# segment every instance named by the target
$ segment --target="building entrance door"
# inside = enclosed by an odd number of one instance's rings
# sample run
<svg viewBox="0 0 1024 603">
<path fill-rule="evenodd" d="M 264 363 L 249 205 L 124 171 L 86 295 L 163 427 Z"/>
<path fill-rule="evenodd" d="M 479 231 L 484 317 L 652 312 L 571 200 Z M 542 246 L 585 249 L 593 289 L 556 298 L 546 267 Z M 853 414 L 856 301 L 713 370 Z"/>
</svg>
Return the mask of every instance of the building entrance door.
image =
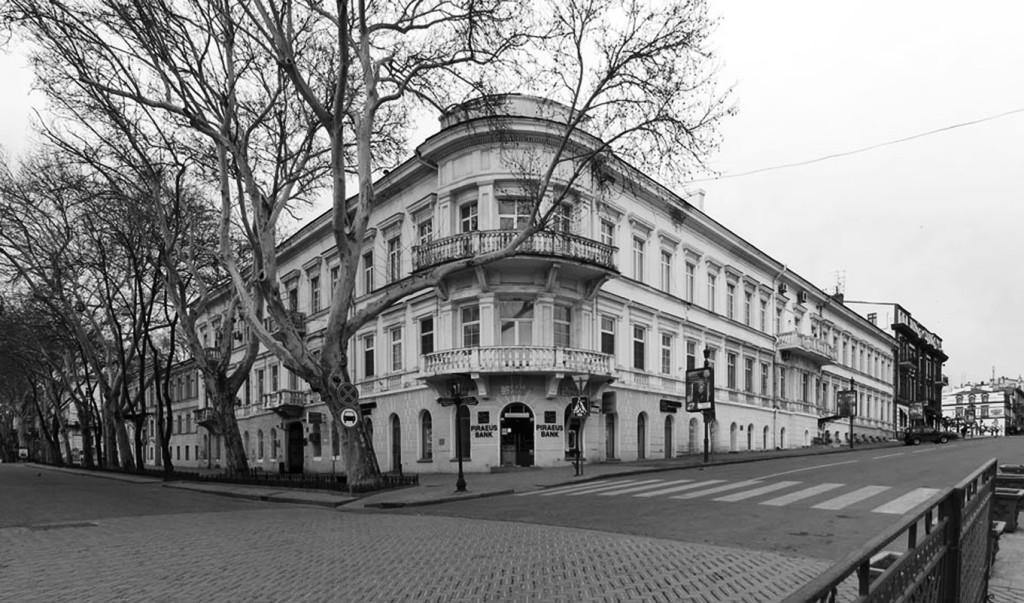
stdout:
<svg viewBox="0 0 1024 603">
<path fill-rule="evenodd" d="M 606 449 L 605 455 L 607 459 L 612 459 L 616 458 L 616 413 L 609 413 L 605 415 Z"/>
<path fill-rule="evenodd" d="M 303 423 L 300 421 L 293 421 L 288 425 L 287 432 L 287 469 L 289 473 L 302 473 L 304 460 L 304 442 Z"/>
<path fill-rule="evenodd" d="M 402 474 L 401 441 L 401 431 L 400 420 L 397 415 L 391 415 L 391 455 L 392 463 L 391 472 Z"/>
<path fill-rule="evenodd" d="M 533 414 L 529 407 L 521 403 L 513 403 L 505 407 L 502 411 L 500 419 L 501 439 L 501 464 L 527 467 L 534 465 L 534 421 Z"/>
</svg>

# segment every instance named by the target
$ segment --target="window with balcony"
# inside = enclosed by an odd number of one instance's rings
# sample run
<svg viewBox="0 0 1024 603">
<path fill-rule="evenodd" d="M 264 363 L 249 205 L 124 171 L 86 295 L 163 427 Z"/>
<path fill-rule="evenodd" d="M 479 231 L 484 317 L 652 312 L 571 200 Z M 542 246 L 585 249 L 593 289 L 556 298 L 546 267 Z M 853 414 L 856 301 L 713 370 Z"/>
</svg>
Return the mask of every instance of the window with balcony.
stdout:
<svg viewBox="0 0 1024 603">
<path fill-rule="evenodd" d="M 509 300 L 499 302 L 500 334 L 500 344 L 504 346 L 527 346 L 532 345 L 534 310 L 534 304 L 532 300 Z"/>
<path fill-rule="evenodd" d="M 736 286 L 731 283 L 727 283 L 726 298 L 726 315 L 730 320 L 735 318 L 735 300 Z"/>
<path fill-rule="evenodd" d="M 633 325 L 633 368 L 640 370 L 645 370 L 646 364 L 646 328 L 638 325 Z"/>
<path fill-rule="evenodd" d="M 750 357 L 744 357 L 744 391 L 748 393 L 753 393 L 754 383 L 754 359 Z"/>
<path fill-rule="evenodd" d="M 275 392 L 279 391 L 280 387 L 279 374 L 279 366 L 275 364 L 270 367 L 270 378 L 271 392 Z"/>
<path fill-rule="evenodd" d="M 671 251 L 662 249 L 661 252 L 661 290 L 670 294 L 672 293 L 671 283 L 672 279 L 672 255 Z"/>
<path fill-rule="evenodd" d="M 736 389 L 737 383 L 737 354 L 730 352 L 727 355 L 727 387 L 730 389 Z"/>
<path fill-rule="evenodd" d="M 551 216 L 551 231 L 562 233 L 571 233 L 573 229 L 573 214 L 574 208 L 571 203 L 564 202 L 559 204 Z"/>
<path fill-rule="evenodd" d="M 314 276 L 309 279 L 310 297 L 311 313 L 319 312 L 321 308 L 320 287 L 320 281 L 319 276 Z"/>
<path fill-rule="evenodd" d="M 614 246 L 615 236 L 615 224 L 613 221 L 606 219 L 602 219 L 600 225 L 600 241 L 604 244 L 610 246 Z"/>
<path fill-rule="evenodd" d="M 615 351 L 616 322 L 614 317 L 606 316 L 602 316 L 600 324 L 601 350 L 602 353 L 614 355 Z"/>
<path fill-rule="evenodd" d="M 645 251 L 646 241 L 642 238 L 634 235 L 633 240 L 633 275 L 634 279 L 643 282 L 645 276 L 644 272 L 645 256 Z"/>
<path fill-rule="evenodd" d="M 707 274 L 707 308 L 709 311 L 714 313 L 716 310 L 717 282 L 717 277 L 712 274 Z"/>
<path fill-rule="evenodd" d="M 533 204 L 530 200 L 523 199 L 506 198 L 508 199 L 499 199 L 498 203 L 499 219 L 499 228 L 503 230 L 522 230 L 528 227 L 532 213 Z"/>
<path fill-rule="evenodd" d="M 556 347 L 567 348 L 571 347 L 571 309 L 569 306 L 557 305 L 554 308 L 553 322 L 554 332 L 554 344 Z"/>
<path fill-rule="evenodd" d="M 364 377 L 368 378 L 375 375 L 375 335 L 367 335 L 362 338 L 363 346 L 363 357 Z"/>
<path fill-rule="evenodd" d="M 374 269 L 373 252 L 370 251 L 363 254 L 362 258 L 363 270 L 363 293 L 367 294 L 373 291 L 375 287 L 374 280 Z"/>
<path fill-rule="evenodd" d="M 687 370 L 693 370 L 696 366 L 696 345 L 697 345 L 695 341 L 686 341 L 686 366 Z"/>
<path fill-rule="evenodd" d="M 433 353 L 435 348 L 434 341 L 434 320 L 433 316 L 423 317 L 419 322 L 420 334 L 420 354 L 423 355 Z"/>
<path fill-rule="evenodd" d="M 402 257 L 401 238 L 396 228 L 396 233 L 387 240 L 387 279 L 389 283 L 400 280 L 402 267 Z"/>
<path fill-rule="evenodd" d="M 416 225 L 417 244 L 422 245 L 431 242 L 433 238 L 433 218 L 427 210 L 417 216 Z"/>
<path fill-rule="evenodd" d="M 288 286 L 287 293 L 287 300 L 286 304 L 288 309 L 293 311 L 298 309 L 298 289 L 296 284 L 293 283 Z"/>
<path fill-rule="evenodd" d="M 395 327 L 389 330 L 391 351 L 391 372 L 397 372 L 403 370 L 403 331 L 402 327 Z"/>
<path fill-rule="evenodd" d="M 479 347 L 480 343 L 480 311 L 477 305 L 461 307 L 460 314 L 463 347 Z"/>
<path fill-rule="evenodd" d="M 460 218 L 460 231 L 464 233 L 478 231 L 478 206 L 476 201 L 464 204 L 459 208 Z"/>
<path fill-rule="evenodd" d="M 664 333 L 661 336 L 661 374 L 671 374 L 672 370 L 672 351 L 673 335 Z"/>
</svg>

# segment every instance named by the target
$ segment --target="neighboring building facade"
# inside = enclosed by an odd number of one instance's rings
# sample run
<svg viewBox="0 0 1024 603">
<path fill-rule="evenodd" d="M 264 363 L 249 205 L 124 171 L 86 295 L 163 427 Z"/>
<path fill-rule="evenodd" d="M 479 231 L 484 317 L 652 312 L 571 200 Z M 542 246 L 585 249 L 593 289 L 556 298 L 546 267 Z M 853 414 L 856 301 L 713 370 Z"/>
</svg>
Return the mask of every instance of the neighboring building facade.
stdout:
<svg viewBox="0 0 1024 603">
<path fill-rule="evenodd" d="M 573 187 L 571 201 L 558 209 L 552 228 L 531 238 L 515 257 L 453 275 L 436 288 L 415 294 L 360 330 L 350 345 L 350 367 L 383 471 L 452 472 L 458 437 L 467 471 L 487 471 L 497 466 L 555 466 L 570 461 L 571 435 L 578 425 L 585 461 L 630 460 L 700 453 L 703 445 L 703 416 L 684 412 L 685 369 L 702 365 L 705 348 L 716 371 L 717 418 L 709 425 L 714 453 L 808 446 L 817 438 L 848 441 L 849 419 L 818 421 L 835 415 L 838 392 L 854 385 L 860 408 L 854 428 L 858 438 L 888 438 L 893 430 L 896 339 L 703 213 L 700 194 L 684 199 L 623 165 L 605 174 L 618 184 L 600 188 L 587 181 Z M 442 117 L 442 130 L 419 146 L 416 156 L 376 182 L 379 200 L 362 257 L 357 303 L 373 290 L 420 270 L 500 246 L 525 219 L 521 180 L 502 161 L 506 150 L 481 116 L 457 111 Z M 268 470 L 329 472 L 339 468 L 337 427 L 323 402 L 276 358 L 263 351 L 254 365 L 236 413 L 251 466 Z M 312 347 L 322 340 L 339 259 L 330 234 L 330 215 L 324 213 L 281 244 L 279 264 L 283 295 Z M 500 139 L 539 149 L 549 142 L 553 123 L 542 117 L 553 105 L 535 98 L 512 96 Z M 463 381 L 480 404 L 455 410 L 437 403 L 455 381 Z M 582 421 L 571 416 L 570 407 L 578 388 L 589 397 L 592 413 Z M 195 415 L 208 413 L 200 382 Z"/>
<path fill-rule="evenodd" d="M 984 383 L 963 385 L 946 389 L 942 395 L 942 417 L 947 428 L 963 429 L 966 425 L 969 433 L 985 435 L 1016 435 L 1024 432 L 1024 382 L 1019 378 L 1015 380 L 1003 377 Z"/>
<path fill-rule="evenodd" d="M 909 312 L 897 303 L 882 303 L 847 301 L 846 304 L 889 332 L 897 340 L 891 354 L 897 359 L 897 369 L 894 375 L 895 415 L 893 419 L 897 433 L 912 424 L 925 424 L 938 427 L 943 413 L 943 387 L 948 383 L 942 372 L 943 365 L 948 359 L 942 348 L 942 339 L 919 323 Z"/>
</svg>

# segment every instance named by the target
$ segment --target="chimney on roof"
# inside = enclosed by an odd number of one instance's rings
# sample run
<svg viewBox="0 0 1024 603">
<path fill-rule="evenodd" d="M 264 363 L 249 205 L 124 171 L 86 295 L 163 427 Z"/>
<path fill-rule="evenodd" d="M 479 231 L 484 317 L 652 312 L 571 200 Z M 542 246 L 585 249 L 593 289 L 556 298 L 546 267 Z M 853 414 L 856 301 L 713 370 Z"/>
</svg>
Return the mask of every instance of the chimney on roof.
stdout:
<svg viewBox="0 0 1024 603">
<path fill-rule="evenodd" d="M 704 211 L 705 190 L 699 189 L 692 192 L 687 192 L 686 199 L 687 202 L 696 207 L 702 212 Z"/>
<path fill-rule="evenodd" d="M 843 304 L 844 300 L 844 293 L 840 292 L 838 292 L 830 296 L 834 299 L 833 300 L 840 304 Z"/>
</svg>

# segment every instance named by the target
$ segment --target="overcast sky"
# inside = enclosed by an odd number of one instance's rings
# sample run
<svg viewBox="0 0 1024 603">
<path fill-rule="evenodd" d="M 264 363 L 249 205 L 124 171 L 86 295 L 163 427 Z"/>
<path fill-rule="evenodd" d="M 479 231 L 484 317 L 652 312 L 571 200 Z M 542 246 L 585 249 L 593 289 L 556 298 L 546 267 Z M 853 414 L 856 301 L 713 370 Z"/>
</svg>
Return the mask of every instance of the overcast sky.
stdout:
<svg viewBox="0 0 1024 603">
<path fill-rule="evenodd" d="M 998 375 L 1016 376 L 1024 372 L 1024 321 L 1020 320 L 1024 288 L 1020 229 L 1024 219 L 1024 3 L 1013 0 L 945 1 L 711 0 L 712 11 L 722 19 L 714 40 L 724 82 L 735 82 L 740 113 L 724 125 L 722 150 L 710 163 L 724 178 L 692 184 L 706 191 L 705 209 L 712 217 L 829 293 L 842 274 L 847 299 L 900 303 L 927 328 L 941 337 L 950 359 L 944 368 L 952 383 Z M 0 55 L 0 145 L 15 157 L 24 152 L 33 100 L 22 55 Z M 878 145 L 885 146 L 822 161 L 738 177 L 743 173 L 847 153 Z M 1020 112 L 890 145 L 885 143 L 1014 111 Z"/>
</svg>

